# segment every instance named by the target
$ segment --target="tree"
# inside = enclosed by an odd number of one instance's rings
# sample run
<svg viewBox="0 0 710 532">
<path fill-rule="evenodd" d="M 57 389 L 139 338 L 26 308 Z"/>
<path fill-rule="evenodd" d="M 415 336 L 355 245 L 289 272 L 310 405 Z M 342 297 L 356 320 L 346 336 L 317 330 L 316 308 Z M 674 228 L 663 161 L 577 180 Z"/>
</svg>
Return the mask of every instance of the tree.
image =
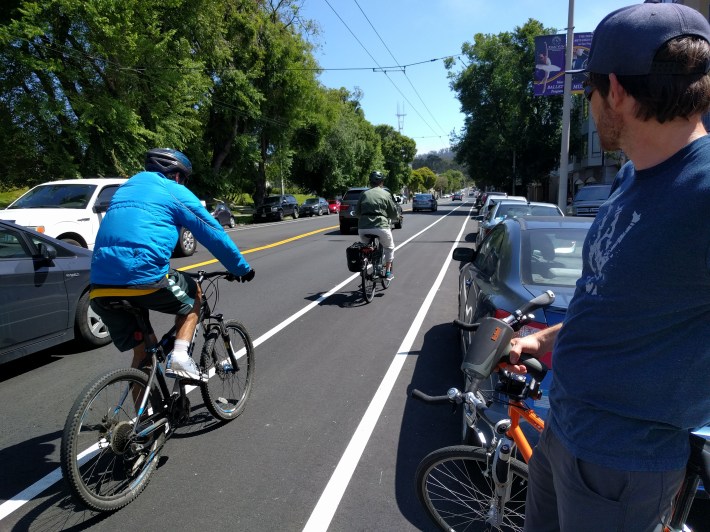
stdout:
<svg viewBox="0 0 710 532">
<path fill-rule="evenodd" d="M 399 191 L 404 186 L 408 185 L 411 177 L 411 164 L 416 154 L 416 142 L 412 139 L 401 134 L 392 127 L 388 125 L 378 125 L 374 127 L 381 140 L 381 149 L 384 160 L 384 168 L 387 176 L 384 184 L 392 191 Z"/>
<path fill-rule="evenodd" d="M 350 187 L 364 185 L 372 168 L 381 167 L 380 139 L 372 125 L 366 121 L 359 103 L 360 92 L 352 94 L 342 87 L 341 89 L 321 89 L 317 113 L 312 114 L 309 121 L 296 133 L 294 141 L 299 148 L 294 155 L 293 180 L 303 188 L 327 197 L 334 197 Z"/>
<path fill-rule="evenodd" d="M 128 175 L 141 167 L 146 146 L 170 146 L 182 149 L 199 134 L 200 123 L 198 111 L 210 82 L 193 53 L 193 49 L 181 30 L 192 25 L 191 10 L 176 10 L 161 0 L 88 1 L 56 0 L 51 2 L 26 2 L 0 28 L 0 130 L 6 135 L 0 150 L 0 172 L 11 181 L 25 180 L 27 185 L 50 179 L 83 175 Z"/>
<path fill-rule="evenodd" d="M 473 43 L 464 43 L 461 50 L 468 58 L 469 66 L 458 73 L 450 72 L 451 86 L 456 92 L 465 116 L 464 125 L 455 147 L 457 161 L 466 165 L 479 186 L 488 185 L 510 190 L 514 176 L 521 179 L 523 186 L 535 180 L 542 180 L 558 165 L 562 109 L 562 97 L 533 97 L 534 36 L 555 33 L 553 29 L 545 29 L 540 22 L 530 19 L 521 27 L 516 27 L 514 32 L 495 35 L 475 34 Z M 450 60 L 447 65 L 450 70 L 454 65 Z"/>
<path fill-rule="evenodd" d="M 430 169 L 426 167 L 422 167 L 412 172 L 415 176 L 416 183 L 421 183 L 421 187 L 425 190 L 429 190 L 435 187 L 437 180 L 437 175 Z"/>
</svg>

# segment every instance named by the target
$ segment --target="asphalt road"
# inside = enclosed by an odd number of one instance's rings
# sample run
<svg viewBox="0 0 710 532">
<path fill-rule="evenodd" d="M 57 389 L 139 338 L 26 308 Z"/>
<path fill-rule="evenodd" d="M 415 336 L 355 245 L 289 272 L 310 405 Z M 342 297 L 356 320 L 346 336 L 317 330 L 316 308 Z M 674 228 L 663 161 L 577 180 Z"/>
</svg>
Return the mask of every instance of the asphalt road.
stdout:
<svg viewBox="0 0 710 532">
<path fill-rule="evenodd" d="M 0 437 L 0 530 L 137 530 L 384 531 L 433 530 L 415 495 L 414 474 L 418 461 L 432 449 L 459 442 L 459 415 L 451 415 L 449 407 L 426 406 L 407 398 L 412 386 L 436 395 L 461 382 L 457 333 L 450 323 L 456 316 L 458 264 L 449 260 L 453 247 L 472 242 L 469 203 L 443 201 L 437 213 L 405 213 L 403 229 L 393 231 L 396 243 L 395 279 L 387 291 L 379 290 L 373 302 L 365 305 L 359 292 L 359 278 L 347 271 L 344 249 L 358 237 L 339 234 L 336 215 L 227 229 L 256 271 L 256 278 L 249 284 L 222 284 L 218 310 L 246 324 L 256 345 L 256 384 L 245 414 L 224 426 L 211 421 L 198 392 L 191 395 L 193 414 L 191 425 L 181 428 L 165 447 L 160 465 L 145 491 L 131 505 L 113 514 L 100 516 L 73 503 L 58 472 L 59 443 L 65 418 L 80 390 L 99 373 L 129 365 L 130 355 L 110 346 L 92 351 L 75 351 L 69 344 L 0 367 L 0 408 L 3 416 Z M 220 269 L 202 245 L 195 256 L 174 261 L 174 267 Z M 167 330 L 170 318 L 158 315 L 152 319 L 157 331 Z"/>
</svg>

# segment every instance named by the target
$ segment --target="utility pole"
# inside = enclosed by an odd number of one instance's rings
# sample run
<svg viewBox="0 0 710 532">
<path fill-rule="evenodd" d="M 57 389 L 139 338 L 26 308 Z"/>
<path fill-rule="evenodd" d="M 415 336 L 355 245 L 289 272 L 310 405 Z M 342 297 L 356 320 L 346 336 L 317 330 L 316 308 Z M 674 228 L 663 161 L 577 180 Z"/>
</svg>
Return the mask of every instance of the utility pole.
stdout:
<svg viewBox="0 0 710 532">
<path fill-rule="evenodd" d="M 567 202 L 568 180 L 569 169 L 568 171 L 570 128 L 571 90 L 572 76 L 565 73 L 564 80 L 562 132 L 558 192 L 558 205 L 565 213 Z M 573 50 L 574 28 L 574 0 L 569 0 L 565 68 L 565 72 L 571 70 Z"/>
</svg>

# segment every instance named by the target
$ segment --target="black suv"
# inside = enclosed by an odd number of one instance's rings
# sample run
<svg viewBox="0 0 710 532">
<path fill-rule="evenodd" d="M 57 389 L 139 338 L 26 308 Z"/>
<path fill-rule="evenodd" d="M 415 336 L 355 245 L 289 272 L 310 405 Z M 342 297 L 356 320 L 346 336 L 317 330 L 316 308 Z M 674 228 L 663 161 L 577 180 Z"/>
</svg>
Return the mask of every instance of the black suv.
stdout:
<svg viewBox="0 0 710 532">
<path fill-rule="evenodd" d="M 342 198 L 339 213 L 340 234 L 348 234 L 353 229 L 357 229 L 358 220 L 353 214 L 359 198 L 363 191 L 368 190 L 368 187 L 356 187 L 348 189 Z M 390 220 L 390 224 L 391 228 L 402 229 L 403 217 L 402 209 L 398 200 L 393 195 L 393 199 L 397 208 L 398 215 L 397 219 Z M 392 194 L 386 187 L 385 189 Z"/>
<path fill-rule="evenodd" d="M 257 208 L 254 214 L 254 221 L 257 222 L 265 220 L 283 220 L 285 216 L 291 216 L 297 220 L 299 213 L 299 207 L 295 198 L 291 195 L 276 195 L 265 198 L 263 204 Z"/>
<path fill-rule="evenodd" d="M 577 191 L 571 204 L 566 207 L 566 215 L 571 216 L 596 216 L 600 206 L 608 199 L 611 191 L 611 184 L 592 184 L 584 186 Z"/>
</svg>

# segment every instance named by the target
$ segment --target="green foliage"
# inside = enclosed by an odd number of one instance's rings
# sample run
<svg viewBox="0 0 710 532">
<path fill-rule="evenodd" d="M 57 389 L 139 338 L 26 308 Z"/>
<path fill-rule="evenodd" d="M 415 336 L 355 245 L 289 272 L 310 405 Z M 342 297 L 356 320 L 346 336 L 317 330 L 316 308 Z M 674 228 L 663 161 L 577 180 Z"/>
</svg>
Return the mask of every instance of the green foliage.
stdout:
<svg viewBox="0 0 710 532">
<path fill-rule="evenodd" d="M 192 188 L 199 196 L 237 198 L 245 194 L 260 203 L 269 186 L 291 185 L 326 196 L 341 194 L 348 186 L 365 184 L 371 169 L 386 169 L 390 186 L 396 190 L 409 180 L 409 164 L 414 156 L 414 142 L 393 131 L 377 129 L 366 120 L 359 103 L 362 94 L 324 88 L 316 79 L 318 68 L 308 39 L 318 28 L 300 16 L 301 0 L 13 0 L 0 15 L 0 136 L 0 172 L 5 187 L 24 186 L 55 179 L 94 176 L 129 176 L 141 169 L 146 148 L 171 147 L 184 151 L 193 163 Z"/>
<path fill-rule="evenodd" d="M 418 169 L 411 172 L 415 175 L 415 179 L 422 189 L 427 190 L 434 188 L 437 182 L 437 175 L 432 170 L 427 167 L 423 167 Z"/>
<path fill-rule="evenodd" d="M 469 66 L 460 72 L 450 74 L 452 88 L 456 91 L 465 115 L 464 127 L 456 144 L 457 161 L 466 165 L 479 186 L 490 185 L 503 189 L 509 188 L 512 182 L 514 165 L 516 177 L 522 178 L 523 184 L 546 177 L 558 164 L 560 140 L 562 97 L 534 97 L 532 85 L 535 61 L 534 52 L 534 36 L 555 33 L 555 29 L 545 29 L 540 22 L 531 19 L 514 31 L 491 35 L 476 34 L 472 43 L 464 43 L 462 50 L 468 57 Z"/>
<path fill-rule="evenodd" d="M 374 128 L 381 139 L 381 150 L 384 161 L 384 167 L 386 175 L 385 185 L 393 191 L 400 191 L 402 187 L 409 186 L 412 172 L 410 165 L 416 154 L 416 142 L 412 139 L 401 134 L 392 127 L 388 125 L 379 125 Z"/>
</svg>

